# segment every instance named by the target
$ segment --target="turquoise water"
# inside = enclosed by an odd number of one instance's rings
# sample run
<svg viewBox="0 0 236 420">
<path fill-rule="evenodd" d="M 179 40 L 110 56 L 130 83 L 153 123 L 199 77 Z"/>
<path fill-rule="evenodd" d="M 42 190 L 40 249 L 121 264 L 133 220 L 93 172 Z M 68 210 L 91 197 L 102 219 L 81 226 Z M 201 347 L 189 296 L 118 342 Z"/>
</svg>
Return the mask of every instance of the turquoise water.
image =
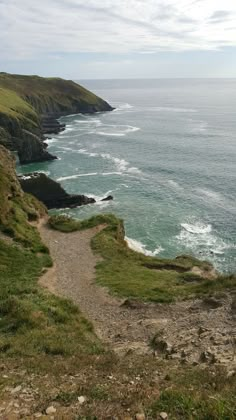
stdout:
<svg viewBox="0 0 236 420">
<path fill-rule="evenodd" d="M 171 257 L 184 253 L 192 254 L 201 258 L 211 260 L 222 271 L 235 271 L 236 253 L 236 166 L 236 80 L 146 80 L 116 81 L 85 81 L 81 83 L 110 102 L 117 109 L 110 113 L 98 113 L 94 115 L 74 115 L 62 119 L 67 125 L 66 131 L 48 141 L 50 152 L 56 154 L 61 160 L 19 167 L 20 172 L 35 170 L 44 171 L 57 180 L 71 193 L 82 193 L 99 199 L 111 193 L 114 197 L 114 202 L 103 202 L 63 212 L 79 218 L 84 218 L 100 212 L 114 212 L 125 220 L 126 233 L 131 246 L 148 254 Z"/>
</svg>

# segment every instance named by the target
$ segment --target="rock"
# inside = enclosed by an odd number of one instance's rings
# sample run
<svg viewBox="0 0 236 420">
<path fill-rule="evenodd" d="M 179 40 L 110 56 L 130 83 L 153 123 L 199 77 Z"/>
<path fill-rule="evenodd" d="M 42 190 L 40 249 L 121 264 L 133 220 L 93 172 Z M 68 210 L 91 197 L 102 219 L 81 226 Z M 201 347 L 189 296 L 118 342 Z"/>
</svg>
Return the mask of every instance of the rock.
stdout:
<svg viewBox="0 0 236 420">
<path fill-rule="evenodd" d="M 79 404 L 82 405 L 86 402 L 86 397 L 82 396 L 79 396 L 78 399 Z"/>
<path fill-rule="evenodd" d="M 219 300 L 213 297 L 208 297 L 203 300 L 203 305 L 207 307 L 209 309 L 216 309 L 222 306 L 223 306 L 223 302 L 222 302 Z"/>
<path fill-rule="evenodd" d="M 134 299 L 126 299 L 121 305 L 121 307 L 124 307 L 132 309 L 140 309 L 142 307 L 142 303 L 138 301 L 137 301 Z"/>
<path fill-rule="evenodd" d="M 68 207 L 73 208 L 83 205 L 95 203 L 95 199 L 82 195 L 71 195 L 66 192 L 59 183 L 53 180 L 43 173 L 38 173 L 36 172 L 18 176 L 19 181 L 24 192 L 29 193 L 35 196 L 36 198 L 44 203 L 48 209 L 57 208 L 64 208 Z"/>
<path fill-rule="evenodd" d="M 20 163 L 24 164 L 28 163 L 37 162 L 48 161 L 57 159 L 56 156 L 50 154 L 46 149 L 46 145 L 39 136 L 24 129 L 23 129 L 20 135 L 20 140 L 14 137 L 12 138 L 13 144 L 18 152 Z"/>
<path fill-rule="evenodd" d="M 43 416 L 44 415 L 40 412 L 37 412 L 32 415 L 36 418 L 39 418 Z"/>
<path fill-rule="evenodd" d="M 66 125 L 58 122 L 58 120 L 56 119 L 54 114 L 44 114 L 41 119 L 41 123 L 42 131 L 44 134 L 57 134 L 65 130 Z"/>
<path fill-rule="evenodd" d="M 172 345 L 163 338 L 157 335 L 157 336 L 153 338 L 152 343 L 152 344 L 156 351 L 158 351 L 161 353 L 166 354 L 168 355 L 172 353 Z"/>
<path fill-rule="evenodd" d="M 236 315 L 236 296 L 234 296 L 232 300 L 231 307 L 231 311 L 233 315 Z"/>
<path fill-rule="evenodd" d="M 208 363 L 212 364 L 216 362 L 216 358 L 215 354 L 210 351 L 211 350 L 205 350 L 207 351 L 203 351 L 200 356 L 200 361 L 204 363 Z"/>
<path fill-rule="evenodd" d="M 135 420 L 145 420 L 146 418 L 145 414 L 143 413 L 137 413 L 135 416 Z"/>
<path fill-rule="evenodd" d="M 167 420 L 168 418 L 168 414 L 165 412 L 161 412 L 159 415 L 162 420 Z"/>
<path fill-rule="evenodd" d="M 227 378 L 231 378 L 235 376 L 236 376 L 236 370 L 232 370 L 227 373 Z"/>
<path fill-rule="evenodd" d="M 108 195 L 108 196 L 102 199 L 101 201 L 106 201 L 113 200 L 113 196 L 112 195 Z"/>
<path fill-rule="evenodd" d="M 48 415 L 52 415 L 56 413 L 56 408 L 52 406 L 49 406 L 46 410 L 46 414 Z"/>
<path fill-rule="evenodd" d="M 22 387 L 20 384 L 19 386 L 18 386 L 13 389 L 12 388 L 11 394 L 13 394 L 17 393 L 21 391 Z"/>
</svg>

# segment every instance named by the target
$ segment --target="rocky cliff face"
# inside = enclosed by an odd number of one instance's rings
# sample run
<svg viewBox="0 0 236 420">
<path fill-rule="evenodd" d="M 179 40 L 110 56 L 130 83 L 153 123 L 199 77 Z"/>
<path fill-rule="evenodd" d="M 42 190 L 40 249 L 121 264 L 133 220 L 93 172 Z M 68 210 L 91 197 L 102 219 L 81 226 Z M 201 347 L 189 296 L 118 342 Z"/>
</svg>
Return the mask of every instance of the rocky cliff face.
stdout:
<svg viewBox="0 0 236 420">
<path fill-rule="evenodd" d="M 36 76 L 28 76 L 12 75 L 5 73 L 0 73 L 0 127 L 2 132 L 0 132 L 0 143 L 11 150 L 13 149 L 17 151 L 21 163 L 25 163 L 55 159 L 55 157 L 49 154 L 43 141 L 45 133 L 56 133 L 64 129 L 63 125 L 57 123 L 57 118 L 66 115 L 78 113 L 90 113 L 106 111 L 111 111 L 113 108 L 106 102 L 76 83 L 58 78 L 43 78 Z"/>
<path fill-rule="evenodd" d="M 24 175 L 18 177 L 20 183 L 23 190 L 28 193 L 33 194 L 36 198 L 44 203 L 48 209 L 57 208 L 65 208 L 69 207 L 72 208 L 87 204 L 95 203 L 95 199 L 82 195 L 71 195 L 66 192 L 59 183 L 53 180 L 47 176 L 43 173 L 32 173 Z"/>
</svg>

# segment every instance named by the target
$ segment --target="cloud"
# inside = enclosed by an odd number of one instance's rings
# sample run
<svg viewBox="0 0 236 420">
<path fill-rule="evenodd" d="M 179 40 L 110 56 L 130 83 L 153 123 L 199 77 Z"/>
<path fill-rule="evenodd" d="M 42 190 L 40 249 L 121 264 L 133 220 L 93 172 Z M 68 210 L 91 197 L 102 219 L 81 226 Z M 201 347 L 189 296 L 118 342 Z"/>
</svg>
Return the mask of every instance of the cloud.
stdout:
<svg viewBox="0 0 236 420">
<path fill-rule="evenodd" d="M 114 54 L 139 53 L 165 51 L 183 51 L 214 50 L 227 46 L 236 46 L 236 0 L 224 0 L 224 11 L 220 8 L 221 0 L 159 0 L 108 0 L 85 0 L 54 0 L 0 0 L 0 40 L 1 38 L 0 53 L 1 58 L 16 60 L 35 59 L 52 55 L 59 56 L 66 53 L 101 53 Z"/>
</svg>

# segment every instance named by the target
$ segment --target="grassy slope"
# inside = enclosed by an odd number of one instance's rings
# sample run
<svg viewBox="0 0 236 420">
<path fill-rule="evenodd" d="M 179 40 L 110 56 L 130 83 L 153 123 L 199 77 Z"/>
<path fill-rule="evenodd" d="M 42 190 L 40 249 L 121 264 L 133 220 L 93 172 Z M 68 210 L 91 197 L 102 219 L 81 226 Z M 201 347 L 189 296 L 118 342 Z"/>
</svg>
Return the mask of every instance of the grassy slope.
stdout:
<svg viewBox="0 0 236 420">
<path fill-rule="evenodd" d="M 99 343 L 94 334 L 91 324 L 82 317 L 78 308 L 68 301 L 60 299 L 45 292 L 36 284 L 45 267 L 50 267 L 52 263 L 47 248 L 42 242 L 36 227 L 32 226 L 29 222 L 37 219 L 46 212 L 44 206 L 31 196 L 23 193 L 18 182 L 14 169 L 14 162 L 9 153 L 0 146 L 0 230 L 12 238 L 13 242 L 9 243 L 0 237 L 0 351 L 8 355 L 13 355 L 17 354 L 31 356 L 37 354 L 72 354 L 75 350 L 83 352 L 97 351 L 100 347 Z"/>
<path fill-rule="evenodd" d="M 52 227 L 65 232 L 89 228 L 102 223 L 109 225 L 92 239 L 92 248 L 103 257 L 103 261 L 98 263 L 97 268 L 97 279 L 98 283 L 109 288 L 111 292 L 120 296 L 148 300 L 158 302 L 170 302 L 176 299 L 183 299 L 210 294 L 221 291 L 228 288 L 236 288 L 236 276 L 220 276 L 214 280 L 208 280 L 190 272 L 193 266 L 197 266 L 202 269 L 206 276 L 212 267 L 209 263 L 200 261 L 192 257 L 188 256 L 177 257 L 176 259 L 164 259 L 149 257 L 131 250 L 127 246 L 124 240 L 124 231 L 122 221 L 111 215 L 105 216 L 96 216 L 86 221 L 78 221 L 62 216 L 52 216 L 49 222 Z"/>
<path fill-rule="evenodd" d="M 121 360 L 106 359 L 96 363 L 94 367 L 94 380 L 89 381 L 89 388 L 85 387 L 84 392 L 90 396 L 92 406 L 85 410 L 85 419 L 91 419 L 95 414 L 100 418 L 105 418 L 104 412 L 109 406 L 109 413 L 121 414 L 122 407 L 131 407 L 131 413 L 142 412 L 150 419 L 159 418 L 160 412 L 167 412 L 170 420 L 233 420 L 236 416 L 236 377 L 227 378 L 225 371 L 212 367 L 211 369 L 187 366 L 176 366 L 175 362 L 169 361 L 157 362 L 154 358 L 134 356 L 132 354 Z M 189 298 L 196 295 L 212 294 L 221 290 L 236 287 L 236 276 L 220 277 L 212 282 L 188 273 L 179 273 L 180 269 L 188 270 L 193 266 L 198 266 L 207 272 L 211 267 L 208 263 L 197 260 L 191 257 L 185 257 L 169 260 L 148 257 L 129 250 L 124 241 L 124 234 L 123 223 L 113 215 L 99 215 L 83 221 L 71 219 L 65 216 L 52 216 L 49 220 L 50 227 L 66 233 L 93 227 L 100 224 L 104 224 L 108 226 L 92 239 L 92 248 L 103 257 L 103 261 L 97 265 L 97 280 L 101 285 L 106 286 L 114 293 L 123 296 L 147 299 L 154 301 L 168 302 L 176 298 Z M 102 369 L 103 375 L 109 375 L 110 381 L 103 380 L 97 370 Z M 142 266 L 147 265 L 162 268 L 158 271 Z M 63 394 L 61 398 L 69 398 L 72 394 Z M 117 401 L 119 406 L 112 411 L 112 406 L 116 407 Z M 164 270 L 166 266 L 173 269 Z M 132 377 L 133 381 L 129 382 Z"/>
<path fill-rule="evenodd" d="M 107 104 L 100 98 L 91 92 L 76 83 L 58 78 L 44 78 L 37 76 L 29 76 L 13 75 L 4 73 L 0 73 L 0 86 L 1 90 L 0 101 L 0 111 L 3 106 L 11 109 L 7 96 L 10 91 L 18 96 L 18 112 L 21 108 L 23 115 L 25 112 L 25 107 L 33 107 L 37 113 L 54 112 L 63 112 L 70 111 L 70 108 L 77 104 L 78 112 L 80 107 L 83 113 L 83 108 L 87 106 L 93 105 L 101 108 L 101 110 L 106 108 Z"/>
</svg>

